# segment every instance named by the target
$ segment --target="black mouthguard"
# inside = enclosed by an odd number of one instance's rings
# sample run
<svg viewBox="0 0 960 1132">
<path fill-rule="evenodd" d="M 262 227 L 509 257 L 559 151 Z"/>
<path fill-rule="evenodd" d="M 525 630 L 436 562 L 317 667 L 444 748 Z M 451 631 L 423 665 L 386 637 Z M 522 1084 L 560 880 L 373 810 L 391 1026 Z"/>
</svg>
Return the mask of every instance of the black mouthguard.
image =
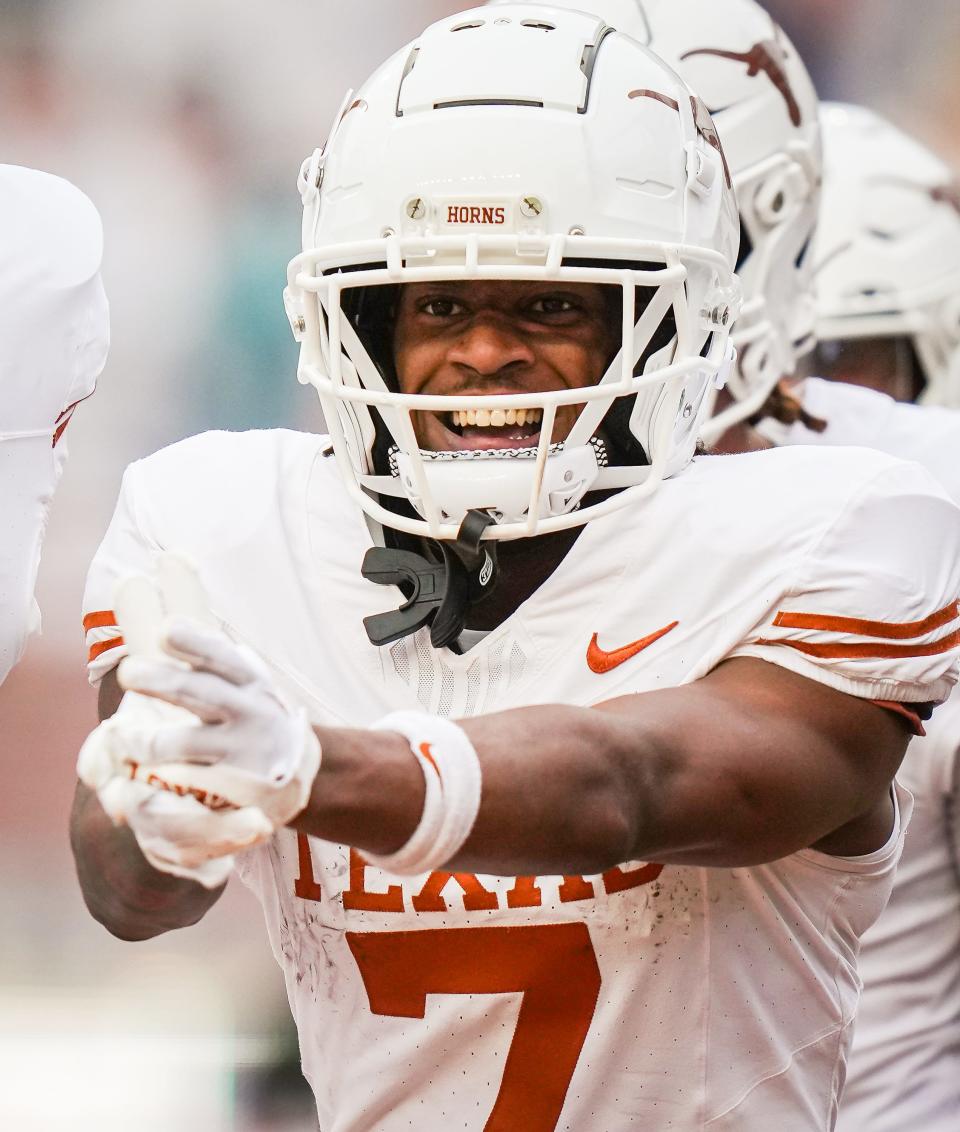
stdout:
<svg viewBox="0 0 960 1132">
<path fill-rule="evenodd" d="M 369 639 L 376 647 L 386 645 L 418 631 L 423 626 L 430 625 L 432 647 L 441 649 L 456 641 L 463 630 L 468 610 L 492 592 L 497 576 L 495 544 L 482 544 L 482 532 L 496 521 L 486 512 L 472 509 L 464 518 L 455 541 L 437 542 L 444 561 L 435 564 L 414 551 L 385 547 L 373 547 L 366 552 L 361 570 L 362 576 L 377 585 L 398 585 L 406 600 L 397 610 L 364 617 L 364 625 Z"/>
</svg>

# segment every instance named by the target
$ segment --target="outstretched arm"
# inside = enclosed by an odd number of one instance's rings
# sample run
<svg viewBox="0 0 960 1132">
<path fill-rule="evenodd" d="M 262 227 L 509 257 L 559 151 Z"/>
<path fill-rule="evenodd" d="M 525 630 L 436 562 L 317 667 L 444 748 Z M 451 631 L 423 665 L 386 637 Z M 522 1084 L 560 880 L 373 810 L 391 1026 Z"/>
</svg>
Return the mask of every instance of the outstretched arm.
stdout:
<svg viewBox="0 0 960 1132">
<path fill-rule="evenodd" d="M 482 803 L 472 832 L 449 868 L 512 875 L 598 872 L 625 861 L 642 860 L 709 866 L 744 866 L 777 859 L 811 845 L 841 856 L 868 853 L 881 847 L 891 830 L 890 784 L 911 736 L 905 720 L 890 711 L 758 659 L 730 659 L 695 684 L 617 699 L 591 709 L 554 705 L 526 708 L 460 721 L 479 755 L 483 776 Z M 307 808 L 293 823 L 304 832 L 383 855 L 396 851 L 415 829 L 423 806 L 424 778 L 405 738 L 390 733 L 319 729 L 325 756 Z"/>
<path fill-rule="evenodd" d="M 906 720 L 888 710 L 757 658 L 735 658 L 691 685 L 625 697 L 591 708 L 552 705 L 513 710 L 451 724 L 429 716 L 389 717 L 374 729 L 315 729 L 324 753 L 318 774 L 313 767 L 297 802 L 272 818 L 306 833 L 355 846 L 375 860 L 406 851 L 383 867 L 416 872 L 439 866 L 511 875 L 598 872 L 617 864 L 641 859 L 714 866 L 746 865 L 769 861 L 813 845 L 838 854 L 868 853 L 882 846 L 891 829 L 890 783 L 910 738 Z M 156 771 L 178 790 L 187 785 L 270 811 L 275 792 L 273 772 L 279 752 L 296 777 L 300 733 L 262 670 L 244 665 L 242 653 L 223 635 L 184 625 L 171 628 L 167 648 L 191 666 L 152 660 L 126 661 L 120 675 L 129 688 L 195 711 L 209 721 L 202 727 L 169 732 L 152 743 Z M 429 853 L 406 845 L 420 826 L 414 846 L 429 842 Z M 307 731 L 305 752 L 315 740 Z"/>
</svg>

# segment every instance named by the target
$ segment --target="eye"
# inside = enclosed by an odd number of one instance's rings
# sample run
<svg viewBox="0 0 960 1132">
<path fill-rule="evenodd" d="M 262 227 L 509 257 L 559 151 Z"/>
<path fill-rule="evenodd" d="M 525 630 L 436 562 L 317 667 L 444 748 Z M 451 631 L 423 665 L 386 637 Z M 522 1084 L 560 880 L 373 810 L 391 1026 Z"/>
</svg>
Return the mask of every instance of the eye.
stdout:
<svg viewBox="0 0 960 1132">
<path fill-rule="evenodd" d="M 577 309 L 575 302 L 568 298 L 561 296 L 544 296 L 537 299 L 531 304 L 531 308 L 535 313 L 550 315 L 571 313 Z"/>
<path fill-rule="evenodd" d="M 451 298 L 441 297 L 434 297 L 422 301 L 418 307 L 419 311 L 435 318 L 447 318 L 463 313 L 463 307 Z"/>
</svg>

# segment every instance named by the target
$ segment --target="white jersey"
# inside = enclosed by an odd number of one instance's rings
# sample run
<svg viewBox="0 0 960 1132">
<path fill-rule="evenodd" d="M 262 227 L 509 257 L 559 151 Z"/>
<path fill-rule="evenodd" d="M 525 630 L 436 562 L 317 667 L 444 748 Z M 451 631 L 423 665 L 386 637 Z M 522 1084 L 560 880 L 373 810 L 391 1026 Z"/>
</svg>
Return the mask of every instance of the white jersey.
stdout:
<svg viewBox="0 0 960 1132">
<path fill-rule="evenodd" d="M 890 903 L 876 925 L 865 935 L 860 956 L 864 986 L 838 1128 L 839 1132 L 955 1132 L 960 1124 L 960 783 L 960 692 L 955 693 L 928 725 L 928 737 L 913 740 L 897 779 L 915 795 L 915 808 Z M 797 424 L 786 431 L 786 443 L 867 445 L 924 464 L 960 504 L 960 411 L 900 403 L 872 390 L 811 378 L 798 391 L 806 411 L 827 421 L 827 430 L 819 434 Z"/>
<path fill-rule="evenodd" d="M 956 694 L 936 713 L 928 728 L 928 737 L 913 740 L 897 779 L 916 797 L 914 811 L 890 903 L 863 940 L 861 967 L 864 990 L 856 1023 L 853 1054 L 838 1125 L 839 1132 L 956 1132 L 960 1120 L 960 695 Z"/>
<path fill-rule="evenodd" d="M 28 634 L 40 625 L 34 589 L 49 506 L 67 454 L 63 434 L 76 404 L 91 394 L 105 361 L 108 344 L 108 313 L 99 274 L 103 243 L 100 219 L 91 202 L 71 184 L 55 176 L 15 166 L 0 165 L 0 516 L 3 533 L 0 539 L 0 683 L 22 654 Z"/>
<path fill-rule="evenodd" d="M 774 864 L 748 868 L 698 868 L 633 861 L 596 876 L 499 877 L 442 873 L 400 879 L 368 865 L 357 851 L 285 831 L 243 858 L 242 877 L 258 895 L 298 1027 L 305 1074 L 314 1088 L 323 1132 L 460 1128 L 474 1132 L 667 1129 L 730 1132 L 775 1127 L 781 1132 L 825 1132 L 834 1122 L 857 991 L 857 941 L 885 904 L 901 843 L 899 825 L 882 850 L 849 860 L 806 849 Z M 181 550 L 196 562 L 220 621 L 267 660 L 288 692 L 299 696 L 318 723 L 366 726 L 393 709 L 422 708 L 456 718 L 551 701 L 587 706 L 625 694 L 691 683 L 729 656 L 756 656 L 858 697 L 915 705 L 943 699 L 955 680 L 960 582 L 960 514 L 920 468 L 873 453 L 783 451 L 700 459 L 640 504 L 589 524 L 557 570 L 508 620 L 463 655 L 431 649 L 426 631 L 381 649 L 367 643 L 361 617 L 398 606 L 400 592 L 363 581 L 358 570 L 371 538 L 320 438 L 284 432 L 195 437 L 128 468 L 116 514 L 90 571 L 85 604 L 93 681 L 124 655 L 110 605 L 117 578 L 149 569 L 157 549 Z"/>
<path fill-rule="evenodd" d="M 876 449 L 902 459 L 916 461 L 928 469 L 956 502 L 960 505 L 960 410 L 898 402 L 875 390 L 817 378 L 808 378 L 793 390 L 809 414 L 826 422 L 825 431 L 818 433 L 799 422 L 789 427 L 767 419 L 760 430 L 778 445 L 861 446 Z"/>
</svg>

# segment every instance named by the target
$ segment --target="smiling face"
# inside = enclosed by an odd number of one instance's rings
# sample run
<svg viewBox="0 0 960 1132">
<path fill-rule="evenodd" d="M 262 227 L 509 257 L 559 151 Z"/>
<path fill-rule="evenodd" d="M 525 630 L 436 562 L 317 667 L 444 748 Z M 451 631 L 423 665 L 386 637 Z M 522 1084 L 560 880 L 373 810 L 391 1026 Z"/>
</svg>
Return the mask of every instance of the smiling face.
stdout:
<svg viewBox="0 0 960 1132">
<path fill-rule="evenodd" d="M 617 289 L 610 286 L 548 282 L 470 281 L 405 285 L 401 287 L 394 333 L 394 362 L 401 393 L 458 396 L 485 396 L 547 392 L 592 386 L 598 382 L 621 344 Z M 415 412 L 412 417 L 419 447 L 433 451 L 486 450 L 537 446 L 542 414 L 540 410 L 477 410 L 445 413 Z M 554 444 L 566 439 L 583 406 L 559 406 L 551 440 Z"/>
</svg>

